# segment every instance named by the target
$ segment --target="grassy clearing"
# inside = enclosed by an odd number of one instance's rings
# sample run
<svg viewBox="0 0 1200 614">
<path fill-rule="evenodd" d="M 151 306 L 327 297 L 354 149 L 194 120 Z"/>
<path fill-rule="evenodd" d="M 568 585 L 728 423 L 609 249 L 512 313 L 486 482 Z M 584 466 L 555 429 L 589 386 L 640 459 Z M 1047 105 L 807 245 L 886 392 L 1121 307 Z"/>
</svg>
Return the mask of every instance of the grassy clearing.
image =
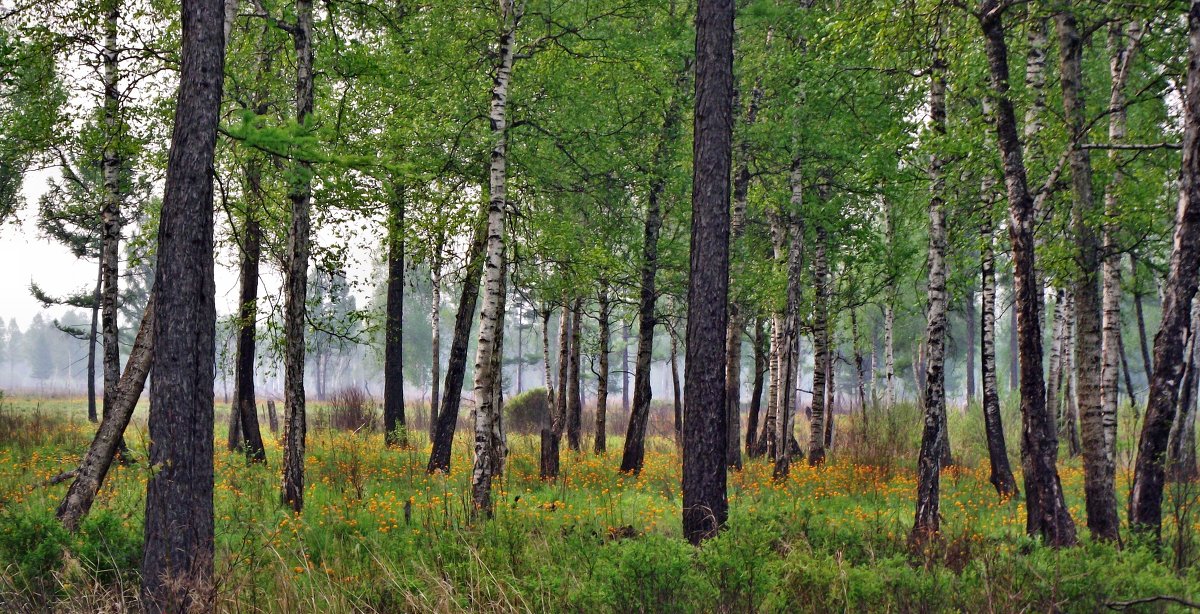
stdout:
<svg viewBox="0 0 1200 614">
<path fill-rule="evenodd" d="M 1200 572 L 1195 564 L 1200 523 L 1199 486 L 1176 486 L 1167 494 L 1168 524 L 1162 546 L 1128 542 L 1123 549 L 1087 541 L 1082 514 L 1082 473 L 1076 460 L 1064 460 L 1060 472 L 1085 545 L 1062 551 L 1044 548 L 1024 535 L 1023 503 L 999 500 L 989 483 L 976 411 L 951 416 L 958 464 L 943 471 L 943 542 L 920 557 L 909 554 L 905 544 L 913 507 L 914 409 L 900 408 L 890 415 L 876 415 L 866 430 L 856 419 L 844 419 L 832 464 L 817 470 L 797 462 L 787 483 L 773 483 L 768 463 L 756 459 L 730 478 L 731 517 L 728 530 L 697 550 L 680 539 L 679 457 L 672 442 L 655 437 L 649 445 L 646 469 L 638 477 L 618 473 L 621 440 L 611 437 L 609 455 L 563 453 L 563 478 L 552 484 L 537 480 L 537 440 L 514 434 L 506 474 L 498 485 L 496 519 L 472 523 L 469 505 L 469 458 L 466 444 L 457 446 L 450 475 L 427 476 L 428 438 L 413 432 L 413 449 L 385 450 L 381 434 L 318 429 L 310 432 L 305 511 L 296 516 L 278 504 L 280 445 L 268 434 L 268 466 L 247 466 L 242 456 L 224 451 L 224 432 L 217 435 L 216 517 L 219 608 L 230 611 L 588 611 L 1097 611 L 1110 602 L 1161 595 L 1200 600 Z M 115 467 L 79 535 L 65 535 L 52 516 L 67 485 L 45 486 L 45 480 L 74 466 L 94 429 L 82 417 L 80 401 L 10 399 L 0 414 L 0 606 L 6 611 L 40 610 L 89 611 L 115 604 L 135 608 L 147 468 L 144 462 Z M 144 459 L 145 429 L 139 426 L 127 437 L 137 456 Z"/>
</svg>

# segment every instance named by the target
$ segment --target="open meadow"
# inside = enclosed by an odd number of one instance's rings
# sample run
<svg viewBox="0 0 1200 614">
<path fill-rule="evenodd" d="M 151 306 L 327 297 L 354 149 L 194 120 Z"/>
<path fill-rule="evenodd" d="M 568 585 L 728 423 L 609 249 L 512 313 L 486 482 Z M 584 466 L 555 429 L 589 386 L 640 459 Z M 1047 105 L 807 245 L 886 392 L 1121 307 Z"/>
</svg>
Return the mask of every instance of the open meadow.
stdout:
<svg viewBox="0 0 1200 614">
<path fill-rule="evenodd" d="M 491 522 L 471 521 L 469 449 L 460 433 L 449 475 L 427 475 L 428 439 L 415 431 L 411 449 L 387 449 L 379 432 L 314 429 L 309 439 L 307 505 L 300 515 L 279 504 L 280 444 L 267 434 L 267 465 L 248 464 L 241 453 L 226 452 L 218 436 L 215 493 L 217 608 L 234 612 L 492 612 L 1023 611 L 1095 612 L 1122 602 L 1159 595 L 1199 598 L 1200 484 L 1168 487 L 1163 546 L 1126 542 L 1122 548 L 1086 539 L 1080 548 L 1050 549 L 1027 537 L 1021 501 L 1000 499 L 989 482 L 978 418 L 951 412 L 951 437 L 961 463 L 942 471 L 944 541 L 915 556 L 906 544 L 912 520 L 917 413 L 909 406 L 877 418 L 865 441 L 854 433 L 860 422 L 847 418 L 834 448 L 834 461 L 817 470 L 797 461 L 786 483 L 773 482 L 770 463 L 757 458 L 729 476 L 730 520 L 722 534 L 695 549 L 680 538 L 680 458 L 671 440 L 651 438 L 645 467 L 637 478 L 617 471 L 620 454 L 564 453 L 560 479 L 539 481 L 534 437 L 511 434 L 510 453 Z M 66 487 L 45 482 L 74 466 L 94 430 L 80 415 L 80 400 L 5 399 L 0 418 L 0 598 L 4 611 L 95 611 L 137 607 L 147 466 L 144 460 L 114 467 L 79 534 L 67 534 L 53 517 Z M 1071 514 L 1082 515 L 1082 473 L 1076 459 L 1063 461 L 1060 471 Z M 128 437 L 136 459 L 144 459 L 145 431 L 137 416 Z M 1131 611 L 1162 611 L 1169 606 L 1154 601 Z"/>
</svg>

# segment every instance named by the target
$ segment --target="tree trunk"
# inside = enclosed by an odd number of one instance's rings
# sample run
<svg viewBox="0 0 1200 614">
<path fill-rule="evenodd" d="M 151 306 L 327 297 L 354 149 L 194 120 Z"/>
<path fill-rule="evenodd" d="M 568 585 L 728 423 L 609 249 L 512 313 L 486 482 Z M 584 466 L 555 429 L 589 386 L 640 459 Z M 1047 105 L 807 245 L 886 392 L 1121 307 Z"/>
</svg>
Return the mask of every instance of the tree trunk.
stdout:
<svg viewBox="0 0 1200 614">
<path fill-rule="evenodd" d="M 793 392 L 798 363 L 799 312 L 801 297 L 801 277 L 803 273 L 803 175 L 802 158 L 797 154 L 793 159 L 789 175 L 790 198 L 787 209 L 777 216 L 781 221 L 786 220 L 786 225 L 782 234 L 786 237 L 786 256 L 783 250 L 776 251 L 776 260 L 786 258 L 787 288 L 782 345 L 781 376 L 777 392 L 780 397 L 776 403 L 777 417 L 780 427 L 776 440 L 777 447 L 773 479 L 780 481 L 789 476 L 791 457 L 791 442 L 793 438 L 795 409 Z M 777 247 L 785 247 L 781 240 L 776 240 Z"/>
<path fill-rule="evenodd" d="M 625 322 L 623 327 L 622 368 L 622 408 L 625 415 L 629 415 L 630 407 L 629 382 L 629 354 L 630 330 L 630 322 Z"/>
<path fill-rule="evenodd" d="M 384 413 L 385 445 L 407 447 L 408 443 L 404 401 L 403 348 L 403 325 L 404 264 L 405 255 L 404 234 L 405 195 L 403 186 L 393 184 L 389 210 L 389 219 L 387 241 L 387 265 L 384 372 Z"/>
<path fill-rule="evenodd" d="M 541 479 L 548 479 L 557 477 L 559 470 L 559 446 L 558 435 L 555 431 L 555 425 L 557 421 L 556 400 L 557 396 L 555 384 L 551 376 L 551 368 L 549 330 L 551 314 L 551 308 L 548 304 L 541 313 L 542 319 L 543 358 L 544 364 L 543 380 L 546 393 L 546 410 L 542 418 L 542 423 L 540 435 L 540 457 L 539 474 Z"/>
<path fill-rule="evenodd" d="M 154 297 L 152 291 L 118 389 L 117 399 L 110 414 L 104 418 L 77 471 L 76 476 L 56 513 L 58 519 L 68 531 L 74 532 L 88 512 L 118 450 L 118 443 L 131 418 L 142 392 L 152 364 L 154 329 Z"/>
<path fill-rule="evenodd" d="M 726 440 L 725 463 L 730 469 L 742 470 L 740 421 L 741 417 L 741 360 L 742 332 L 741 328 L 742 320 L 739 306 L 732 299 L 728 307 L 729 323 L 727 327 L 725 341 L 726 347 L 725 400 L 727 433 Z"/>
<path fill-rule="evenodd" d="M 297 161 L 294 172 L 298 175 L 289 192 L 291 206 L 285 286 L 284 326 L 285 342 L 284 423 L 284 445 L 282 501 L 296 512 L 302 511 L 304 495 L 304 469 L 306 438 L 306 405 L 304 381 L 307 273 L 310 248 L 311 187 L 312 163 Z M 296 22 L 291 31 L 297 60 L 295 85 L 297 124 L 307 125 L 313 109 L 313 91 L 312 0 L 295 0 Z"/>
<path fill-rule="evenodd" d="M 1105 195 L 1105 225 L 1103 230 L 1104 258 L 1102 266 L 1103 300 L 1101 389 L 1103 418 L 1105 429 L 1105 450 L 1107 465 L 1113 468 L 1115 478 L 1119 370 L 1122 364 L 1121 337 L 1122 326 L 1120 272 L 1121 258 L 1114 232 L 1119 215 L 1118 196 L 1123 179 L 1121 151 L 1113 149 L 1108 153 L 1113 169 Z M 1119 21 L 1109 26 L 1107 45 L 1110 59 L 1109 142 L 1123 143 L 1127 136 L 1125 91 L 1135 47 L 1140 36 L 1140 27 L 1136 21 L 1127 25 Z M 1128 393 L 1132 402 L 1132 385 L 1126 368 Z"/>
<path fill-rule="evenodd" d="M 654 328 L 656 324 L 655 306 L 657 297 L 655 279 L 658 267 L 658 242 L 662 224 L 662 215 L 659 200 L 666 185 L 666 170 L 664 166 L 669 158 L 672 140 L 676 137 L 681 113 L 681 96 L 675 93 L 668 102 L 654 156 L 656 174 L 651 183 L 647 201 L 640 268 L 640 291 L 638 311 L 638 343 L 635 361 L 634 392 L 620 468 L 624 472 L 640 473 L 643 466 L 646 431 L 652 394 L 650 375 Z M 680 83 L 686 77 L 680 76 Z"/>
<path fill-rule="evenodd" d="M 1019 362 L 1020 354 L 1018 332 L 1018 320 L 1015 295 L 1010 313 L 1008 330 L 1009 334 L 1009 389 L 1014 392 L 1020 390 L 1020 366 Z M 1039 303 L 1043 302 L 1039 291 L 1039 295 L 1038 299 Z"/>
<path fill-rule="evenodd" d="M 757 437 L 764 388 L 767 356 L 766 339 L 766 334 L 764 330 L 764 319 L 756 316 L 755 321 L 754 348 L 754 377 L 745 438 L 745 452 L 748 457 L 753 458 L 762 454 L 758 449 Z"/>
<path fill-rule="evenodd" d="M 96 373 L 96 353 L 98 338 L 98 328 L 99 310 L 103 279 L 103 262 L 98 268 L 97 281 L 93 295 L 91 310 L 91 322 L 88 340 L 87 385 L 88 403 L 88 420 L 93 423 L 97 423 L 99 419 L 97 410 L 95 377 Z"/>
<path fill-rule="evenodd" d="M 1062 392 L 1059 408 L 1059 438 L 1067 442 L 1068 458 L 1074 458 L 1080 455 L 1081 447 L 1078 424 L 1078 396 L 1076 392 L 1075 367 L 1075 346 L 1077 337 L 1075 324 L 1074 305 L 1072 298 L 1068 298 L 1063 333 L 1063 352 L 1064 356 L 1061 376 L 1063 381 Z"/>
<path fill-rule="evenodd" d="M 599 369 L 597 387 L 594 453 L 602 456 L 606 451 L 606 419 L 608 400 L 609 376 L 610 330 L 611 303 L 610 303 L 607 283 L 602 283 L 599 295 Z"/>
<path fill-rule="evenodd" d="M 438 413 L 434 439 L 427 471 L 449 473 L 452 448 L 461 403 L 469 340 L 479 294 L 487 229 L 486 219 L 481 217 L 477 222 L 472 243 L 467 255 L 467 261 L 446 370 L 445 384 Z"/>
<path fill-rule="evenodd" d="M 1063 392 L 1064 380 L 1069 378 L 1069 370 L 1064 369 L 1068 353 L 1064 349 L 1068 339 L 1068 316 L 1067 295 L 1066 290 L 1060 288 L 1056 290 L 1052 318 L 1051 347 L 1048 370 L 1047 412 L 1055 417 L 1056 423 L 1060 429 L 1064 423 L 1062 407 L 1064 402 Z M 1068 371 L 1068 375 L 1064 378 L 1064 371 Z"/>
<path fill-rule="evenodd" d="M 981 370 L 983 411 L 990 469 L 989 480 L 1001 497 L 1007 499 L 1017 495 L 1018 489 L 1010 466 L 1001 415 L 996 368 L 996 287 L 994 242 L 992 222 L 988 221 L 983 227 L 981 233 L 982 310 L 981 319 Z M 984 184 L 983 191 L 988 212 L 992 210 L 992 193 L 994 181 L 989 178 Z"/>
<path fill-rule="evenodd" d="M 499 408 L 494 405 L 493 392 L 495 381 L 501 375 L 493 366 L 493 355 L 502 351 L 499 342 L 504 320 L 503 304 L 504 260 L 506 224 L 507 105 L 512 72 L 515 34 L 523 13 L 524 3 L 514 4 L 513 0 L 500 0 L 500 28 L 489 113 L 492 144 L 489 175 L 489 197 L 487 207 L 487 242 L 483 289 L 483 300 L 477 349 L 474 393 L 476 402 L 475 415 L 474 464 L 472 475 L 472 501 L 475 512 L 491 517 L 493 509 L 491 489 L 495 466 L 502 460 L 493 457 L 492 434 Z"/>
<path fill-rule="evenodd" d="M 440 242 L 434 247 L 434 254 L 431 259 L 431 278 L 432 296 L 430 314 L 431 336 L 431 392 L 429 424 L 430 440 L 434 439 L 436 434 L 441 397 L 440 396 L 441 373 L 440 338 L 440 314 L 442 283 L 442 246 Z"/>
<path fill-rule="evenodd" d="M 493 414 L 492 426 L 489 442 L 492 465 L 492 478 L 502 477 L 505 468 L 508 454 L 507 441 L 503 417 L 503 393 L 504 389 L 503 360 L 505 330 L 504 317 L 507 312 L 507 292 L 508 276 L 506 272 L 501 278 L 499 311 L 501 317 L 497 332 L 496 349 L 492 355 L 492 368 L 494 375 L 492 392 Z M 501 270 L 507 272 L 508 268 L 507 252 L 502 252 Z"/>
<path fill-rule="evenodd" d="M 1119 330 L 1116 340 L 1127 394 L 1129 398 L 1129 402 L 1136 418 L 1140 412 L 1137 410 L 1138 402 L 1135 393 L 1128 357 L 1124 346 L 1122 333 Z"/>
<path fill-rule="evenodd" d="M 729 221 L 733 88 L 734 1 L 730 0 L 699 0 L 696 17 L 695 111 L 694 122 L 692 210 L 684 388 L 685 408 L 683 458 L 683 533 L 693 545 L 714 536 L 725 523 L 728 512 L 724 453 L 727 449 L 727 412 L 725 406 L 725 334 L 728 324 Z"/>
<path fill-rule="evenodd" d="M 770 330 L 770 341 L 768 359 L 769 367 L 768 402 L 762 430 L 759 440 L 760 455 L 766 454 L 769 460 L 775 461 L 777 457 L 777 421 L 779 410 L 778 406 L 780 381 L 782 375 L 780 367 L 782 354 L 781 341 L 783 330 L 783 322 L 781 314 L 777 313 L 771 315 Z M 777 225 L 778 216 L 772 216 L 772 224 Z"/>
<path fill-rule="evenodd" d="M 1089 220 L 1097 213 L 1098 203 L 1093 190 L 1090 153 L 1081 146 L 1086 137 L 1086 114 L 1084 98 L 1082 57 L 1084 41 L 1078 29 L 1073 9 L 1069 6 L 1056 16 L 1060 53 L 1060 67 L 1064 114 L 1070 126 L 1074 144 L 1069 155 L 1072 180 L 1072 227 L 1077 250 L 1076 259 L 1077 268 L 1073 291 L 1075 331 L 1074 360 L 1077 407 L 1083 455 L 1087 524 L 1094 537 L 1105 540 L 1118 540 L 1120 522 L 1116 511 L 1115 466 L 1109 460 L 1102 380 L 1102 331 L 1103 307 L 1100 287 L 1101 247 L 1100 239 Z"/>
<path fill-rule="evenodd" d="M 1048 544 L 1058 547 L 1076 543 L 1075 527 L 1067 509 L 1057 471 L 1057 441 L 1053 416 L 1046 412 L 1045 385 L 1042 372 L 1042 334 L 1038 295 L 1040 291 L 1035 272 L 1034 233 L 1034 202 L 1028 188 L 1022 149 L 1009 92 L 1007 46 L 1003 21 L 1003 9 L 998 0 L 982 0 L 978 16 L 984 36 L 994 102 L 997 108 L 993 116 L 1009 201 L 1009 230 L 1013 253 L 1016 299 L 1015 312 L 1017 324 L 1022 420 L 1022 451 L 1024 467 L 1028 532 L 1042 536 Z"/>
<path fill-rule="evenodd" d="M 121 174 L 123 137 L 117 32 L 119 23 L 121 0 L 106 0 L 102 3 L 104 40 L 101 52 L 103 89 L 102 121 L 106 135 L 101 160 L 102 188 L 101 222 L 102 226 L 101 247 L 102 289 L 100 299 L 101 334 L 103 341 L 103 366 L 104 388 L 102 403 L 102 416 L 108 416 L 115 401 L 121 373 L 118 332 L 119 268 L 119 247 L 123 224 L 121 210 L 123 196 L 121 192 Z M 120 458 L 128 458 L 128 449 L 122 436 L 117 442 Z"/>
<path fill-rule="evenodd" d="M 1191 328 L 1190 339 L 1187 345 L 1186 360 L 1179 397 L 1177 413 L 1168 438 L 1167 458 L 1169 479 L 1177 481 L 1187 481 L 1195 479 L 1200 473 L 1197 469 L 1195 428 L 1197 405 L 1197 383 L 1200 378 L 1197 374 L 1198 360 L 1200 353 L 1200 343 L 1196 340 L 1200 335 L 1200 302 L 1194 299 L 1192 305 Z"/>
<path fill-rule="evenodd" d="M 569 336 L 568 377 L 566 429 L 569 450 L 576 452 L 581 451 L 582 437 L 581 361 L 581 338 L 582 298 L 576 298 L 571 308 L 572 315 Z"/>
<path fill-rule="evenodd" d="M 1162 322 L 1154 343 L 1154 367 L 1150 383 L 1149 398 L 1139 442 L 1130 501 L 1130 524 L 1137 530 L 1153 530 L 1157 536 L 1161 533 L 1161 511 L 1167 442 L 1176 411 L 1192 302 L 1196 293 L 1200 269 L 1194 264 L 1200 260 L 1200 0 L 1193 0 L 1188 14 L 1189 40 L 1187 84 L 1184 105 L 1184 128 L 1179 202 L 1176 215 L 1174 237 L 1162 306 Z"/>
<path fill-rule="evenodd" d="M 158 233 L 157 267 L 153 295 L 157 316 L 153 318 L 154 358 L 150 397 L 150 466 L 155 468 L 147 484 L 143 557 L 141 569 L 143 606 L 148 612 L 210 610 L 215 593 L 212 575 L 214 551 L 213 464 L 215 309 L 212 169 L 223 82 L 224 43 L 222 2 L 185 0 L 182 6 L 183 26 L 180 82 Z"/>
<path fill-rule="evenodd" d="M 967 288 L 964 306 L 966 325 L 966 355 L 965 366 L 967 374 L 966 381 L 966 400 L 968 405 L 973 404 L 975 400 L 976 392 L 975 359 L 976 350 L 975 345 L 976 337 L 974 333 L 977 327 L 975 291 L 973 283 Z"/>
<path fill-rule="evenodd" d="M 830 356 L 829 339 L 829 308 L 828 267 L 826 256 L 826 233 L 823 227 L 817 227 L 817 243 L 814 250 L 813 271 L 815 296 L 813 334 L 814 356 L 811 414 L 811 432 L 808 456 L 809 466 L 817 466 L 825 462 L 825 422 L 827 418 L 827 379 Z M 788 442 L 780 441 L 777 445 L 786 446 Z"/>
<path fill-rule="evenodd" d="M 1143 301 L 1144 294 L 1141 289 L 1138 260 L 1131 252 L 1130 256 L 1134 290 L 1133 298 L 1136 320 L 1139 336 L 1140 348 L 1143 361 L 1143 371 L 1148 383 L 1153 371 L 1153 365 L 1147 333 L 1144 314 Z"/>
<path fill-rule="evenodd" d="M 940 483 L 941 453 L 947 437 L 944 365 L 947 321 L 946 262 L 947 233 L 944 194 L 946 188 L 942 169 L 944 162 L 937 152 L 937 143 L 946 136 L 946 64 L 941 52 L 935 49 L 930 84 L 930 125 L 935 151 L 931 157 L 929 173 L 932 193 L 929 206 L 928 285 L 926 344 L 928 359 L 923 398 L 924 424 L 917 466 L 917 490 L 915 520 L 910 539 L 911 544 L 920 545 L 936 537 L 940 531 Z"/>
<path fill-rule="evenodd" d="M 739 304 L 731 297 L 728 308 L 728 329 L 726 333 L 726 378 L 727 439 L 726 462 L 729 467 L 738 470 L 742 469 L 741 444 L 741 368 L 742 330 L 745 323 Z M 744 234 L 748 190 L 751 178 L 749 167 L 749 143 L 745 139 L 738 146 L 739 162 L 734 177 L 732 189 L 732 204 L 730 216 L 730 240 L 731 250 L 735 249 Z M 760 82 L 755 84 L 749 99 L 744 123 L 748 128 L 755 123 L 763 92 Z M 734 275 L 731 270 L 731 286 Z"/>
<path fill-rule="evenodd" d="M 672 385 L 673 423 L 675 444 L 677 448 L 682 448 L 683 442 L 683 402 L 678 365 L 678 337 L 673 328 L 670 333 L 671 346 L 670 351 L 670 365 Z"/>
<path fill-rule="evenodd" d="M 265 446 L 262 439 L 256 406 L 254 377 L 255 371 L 257 300 L 262 233 L 256 208 L 261 204 L 261 172 L 257 160 L 247 162 L 245 170 L 248 190 L 251 200 L 247 202 L 246 215 L 240 258 L 239 274 L 240 282 L 238 332 L 235 362 L 235 388 L 229 437 L 231 449 L 243 447 L 248 459 L 253 462 L 266 462 Z"/>
</svg>

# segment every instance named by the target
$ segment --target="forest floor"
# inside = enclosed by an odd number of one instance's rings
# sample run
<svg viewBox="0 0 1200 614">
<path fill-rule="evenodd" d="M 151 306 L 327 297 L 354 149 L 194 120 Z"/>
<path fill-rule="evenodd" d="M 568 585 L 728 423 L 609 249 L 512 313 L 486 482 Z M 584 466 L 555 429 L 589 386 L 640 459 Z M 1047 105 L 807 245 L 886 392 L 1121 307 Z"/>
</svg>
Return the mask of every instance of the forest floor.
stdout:
<svg viewBox="0 0 1200 614">
<path fill-rule="evenodd" d="M 1100 611 L 1132 600 L 1169 596 L 1200 602 L 1200 484 L 1170 486 L 1165 504 L 1166 524 L 1161 545 L 1128 538 L 1122 548 L 1091 541 L 1083 524 L 1082 473 L 1077 459 L 1061 460 L 1060 473 L 1083 543 L 1078 548 L 1051 550 L 1025 536 L 1023 502 L 999 499 L 989 482 L 979 419 L 952 411 L 951 436 L 958 464 L 942 471 L 942 540 L 923 553 L 911 554 L 906 542 L 913 515 L 915 411 L 900 408 L 862 428 L 857 419 L 844 417 L 831 463 L 816 470 L 796 461 L 786 483 L 772 482 L 770 463 L 756 458 L 729 476 L 730 514 L 728 530 L 696 549 L 680 538 L 680 459 L 672 441 L 655 438 L 648 445 L 646 468 L 637 477 L 618 472 L 621 438 L 610 437 L 607 455 L 563 451 L 563 476 L 552 484 L 538 480 L 536 438 L 513 434 L 505 477 L 499 482 L 495 519 L 472 521 L 469 504 L 470 454 L 461 433 L 449 475 L 427 475 L 428 438 L 415 432 L 411 449 L 385 449 L 381 434 L 315 429 L 309 432 L 305 511 L 295 515 L 278 503 L 281 448 L 267 429 L 268 465 L 248 465 L 240 454 L 225 451 L 223 431 L 217 436 L 215 509 L 219 610 L 240 612 L 463 611 L 685 612 L 690 611 Z M 114 467 L 79 534 L 67 535 L 53 518 L 67 484 L 47 485 L 46 480 L 75 466 L 95 431 L 83 417 L 81 400 L 6 399 L 0 412 L 0 611 L 86 611 L 136 609 L 146 479 L 145 426 L 136 420 L 126 438 L 140 462 Z M 1131 606 L 1134 611 L 1163 611 L 1164 601 Z M 1127 490 L 1128 476 L 1123 466 L 1117 490 Z M 1016 438 L 1008 443 L 1015 462 Z"/>
</svg>

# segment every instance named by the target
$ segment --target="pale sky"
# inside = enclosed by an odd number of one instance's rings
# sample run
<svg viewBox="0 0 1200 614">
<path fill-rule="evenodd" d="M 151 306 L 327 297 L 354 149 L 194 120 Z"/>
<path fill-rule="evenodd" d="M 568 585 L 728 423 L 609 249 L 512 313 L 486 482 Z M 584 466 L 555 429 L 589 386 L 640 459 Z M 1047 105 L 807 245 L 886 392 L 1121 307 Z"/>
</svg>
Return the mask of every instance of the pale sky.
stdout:
<svg viewBox="0 0 1200 614">
<path fill-rule="evenodd" d="M 0 227 L 0 308 L 0 317 L 6 322 L 15 317 L 23 331 L 35 315 L 43 311 L 41 304 L 33 298 L 29 290 L 30 282 L 35 281 L 50 295 L 60 295 L 94 287 L 98 264 L 94 261 L 77 259 L 61 244 L 41 236 L 36 226 L 36 203 L 41 194 L 45 192 L 47 179 L 56 175 L 56 170 L 34 172 L 27 176 L 23 188 L 26 204 L 15 220 L 11 220 Z M 216 273 L 217 310 L 219 314 L 230 314 L 237 302 L 238 280 L 232 253 L 218 254 Z M 367 280 L 371 274 L 374 258 L 378 257 L 377 239 L 369 235 L 359 234 L 351 247 L 352 260 L 347 272 L 351 280 Z M 275 268 L 264 263 L 261 269 L 260 296 L 277 295 L 280 277 Z M 370 284 L 366 283 L 355 292 L 359 305 L 364 305 L 369 298 Z M 325 242 L 334 240 L 328 232 L 318 232 L 317 240 Z M 68 309 L 55 307 L 45 311 L 55 317 Z"/>
</svg>

